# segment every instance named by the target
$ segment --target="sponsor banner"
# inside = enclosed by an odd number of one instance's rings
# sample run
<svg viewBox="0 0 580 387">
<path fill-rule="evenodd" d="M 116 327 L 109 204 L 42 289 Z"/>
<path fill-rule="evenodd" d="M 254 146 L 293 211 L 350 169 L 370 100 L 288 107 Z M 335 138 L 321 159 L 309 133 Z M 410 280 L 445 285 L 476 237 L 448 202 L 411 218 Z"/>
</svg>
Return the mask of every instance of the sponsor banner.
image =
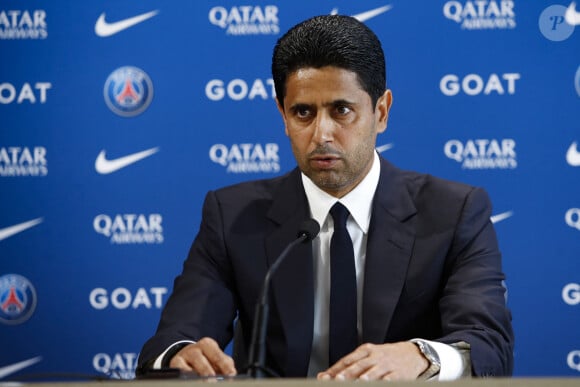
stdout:
<svg viewBox="0 0 580 387">
<path fill-rule="evenodd" d="M 565 217 L 565 221 L 567 225 L 578 230 L 580 230 L 580 208 L 571 208 L 566 212 Z"/>
<path fill-rule="evenodd" d="M 112 158 L 107 158 L 107 154 L 106 150 L 102 150 L 95 161 L 95 169 L 97 173 L 104 175 L 112 173 L 136 163 L 158 152 L 160 147 L 155 147 L 139 152 L 128 154 L 124 154 L 123 156 Z"/>
<path fill-rule="evenodd" d="M 464 142 L 456 139 L 453 139 L 446 142 L 444 146 L 444 153 L 448 158 L 460 163 L 462 169 L 513 169 L 517 168 L 516 142 L 512 139 L 503 139 L 499 140 L 495 139 L 471 139 Z"/>
<path fill-rule="evenodd" d="M 571 166 L 576 167 L 580 166 L 580 153 L 577 146 L 577 142 L 575 140 L 570 146 L 567 151 L 566 155 L 566 159 L 567 163 Z"/>
<path fill-rule="evenodd" d="M 42 40 L 48 38 L 47 19 L 47 15 L 45 10 L 19 10 L 11 9 L 9 10 L 0 10 L 0 40 Z"/>
<path fill-rule="evenodd" d="M 164 298 L 168 293 L 167 287 L 152 287 L 148 289 L 142 287 L 133 292 L 125 287 L 120 287 L 109 291 L 104 288 L 96 288 L 91 291 L 89 295 L 89 301 L 91 306 L 97 310 L 103 310 L 109 308 L 121 310 L 145 308 L 146 309 L 161 309 L 164 303 Z"/>
<path fill-rule="evenodd" d="M 6 365 L 0 363 L 0 380 L 30 367 L 42 361 L 42 356 L 36 356 L 36 357 L 17 362 L 16 363 L 12 362 Z M 4 384 L 9 384 L 7 383 L 1 383 Z"/>
<path fill-rule="evenodd" d="M 574 85 L 577 93 L 580 98 L 580 66 L 579 66 L 576 72 L 574 80 Z"/>
<path fill-rule="evenodd" d="M 278 154 L 279 146 L 275 143 L 258 144 L 246 143 L 228 145 L 222 144 L 216 144 L 211 147 L 209 151 L 210 160 L 225 167 L 227 173 L 276 173 L 280 171 L 280 160 Z"/>
<path fill-rule="evenodd" d="M 493 73 L 488 76 L 483 76 L 476 74 L 468 74 L 463 77 L 453 74 L 448 74 L 442 77 L 439 85 L 442 93 L 447 96 L 454 96 L 460 94 L 464 94 L 469 96 L 488 95 L 513 95 L 516 91 L 516 81 L 522 77 L 519 73 L 505 73 L 500 75 Z"/>
<path fill-rule="evenodd" d="M 100 214 L 95 217 L 93 221 L 93 227 L 96 232 L 108 238 L 111 244 L 160 244 L 164 242 L 162 222 L 162 214 L 118 214 L 114 215 Z"/>
<path fill-rule="evenodd" d="M 1 228 L 0 231 L 0 241 L 4 240 L 29 229 L 43 222 L 43 218 L 38 218 L 32 220 L 9 226 Z"/>
<path fill-rule="evenodd" d="M 10 104 L 14 103 L 19 104 L 27 103 L 34 104 L 39 103 L 46 104 L 48 91 L 52 88 L 52 82 L 36 82 L 31 85 L 31 83 L 26 82 L 21 85 L 5 82 L 0 84 L 0 104 Z"/>
<path fill-rule="evenodd" d="M 505 0 L 498 1 L 492 0 L 490 1 L 448 1 L 443 6 L 443 15 L 448 19 L 456 22 L 462 29 L 469 30 L 479 30 L 512 29 L 516 28 L 515 10 L 515 1 Z"/>
<path fill-rule="evenodd" d="M 576 350 L 569 352 L 569 353 L 567 357 L 567 365 L 572 369 L 580 372 L 580 350 Z"/>
<path fill-rule="evenodd" d="M 48 175 L 47 157 L 47 149 L 41 146 L 31 147 L 23 147 L 10 146 L 6 147 L 0 147 L 0 177 L 43 177 Z"/>
<path fill-rule="evenodd" d="M 124 66 L 113 71 L 108 77 L 104 86 L 104 96 L 107 106 L 116 114 L 125 117 L 132 117 L 140 114 L 147 109 L 151 102 L 153 97 L 153 85 L 151 80 L 147 74 L 142 70 L 133 66 Z"/>
<path fill-rule="evenodd" d="M 215 6 L 209 10 L 208 19 L 211 24 L 224 30 L 227 35 L 237 36 L 246 35 L 275 35 L 280 33 L 278 13 L 278 7 L 274 5 L 267 5 L 263 6 L 255 5 L 242 5 L 238 6 L 233 6 L 228 8 L 223 6 Z"/>
<path fill-rule="evenodd" d="M 505 220 L 512 217 L 514 214 L 514 212 L 512 211 L 507 211 L 493 215 L 490 217 L 490 221 L 494 224 L 496 224 Z"/>
<path fill-rule="evenodd" d="M 236 78 L 229 81 L 224 81 L 220 79 L 212 79 L 206 84 L 205 91 L 207 98 L 212 101 L 220 101 L 224 99 L 229 99 L 235 101 L 241 101 L 246 99 L 251 100 L 265 100 L 275 98 L 275 91 L 273 79 L 256 79 L 252 81 L 244 81 L 246 80 Z"/>
<path fill-rule="evenodd" d="M 124 352 L 122 353 L 115 353 L 111 354 L 107 353 L 98 353 L 94 355 L 92 364 L 95 371 L 102 373 L 113 379 L 134 379 L 136 366 L 137 366 L 138 354 L 133 352 Z"/>
<path fill-rule="evenodd" d="M 135 26 L 157 15 L 159 11 L 157 10 L 142 14 L 121 19 L 117 19 L 114 21 L 106 21 L 106 13 L 102 13 L 97 20 L 95 27 L 95 34 L 98 36 L 103 38 L 112 36 L 122 32 Z"/>
<path fill-rule="evenodd" d="M 580 304 L 580 284 L 576 283 L 570 283 L 563 287 L 562 293 L 562 297 L 565 303 L 572 306 Z"/>
<path fill-rule="evenodd" d="M 37 297 L 35 289 L 31 282 L 26 278 L 17 274 L 5 274 L 0 277 L 0 323 L 11 325 L 21 324 L 28 320 L 34 313 L 37 303 Z"/>
</svg>

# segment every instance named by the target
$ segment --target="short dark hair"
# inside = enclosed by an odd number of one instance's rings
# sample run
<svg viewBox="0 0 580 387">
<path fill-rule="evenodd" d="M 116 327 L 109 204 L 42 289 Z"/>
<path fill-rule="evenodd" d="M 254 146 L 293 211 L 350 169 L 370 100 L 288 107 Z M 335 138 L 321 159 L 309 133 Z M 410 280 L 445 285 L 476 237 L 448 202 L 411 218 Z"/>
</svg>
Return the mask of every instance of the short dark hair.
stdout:
<svg viewBox="0 0 580 387">
<path fill-rule="evenodd" d="M 384 53 L 380 42 L 375 33 L 364 24 L 353 17 L 341 15 L 325 15 L 314 17 L 300 23 L 292 28 L 278 40 L 273 52 L 272 65 L 272 72 L 277 98 L 281 107 L 286 93 L 286 83 L 288 76 L 299 69 L 307 67 L 320 68 L 326 66 L 333 66 L 351 71 L 355 73 L 363 90 L 368 93 L 374 106 L 386 89 L 386 74 Z"/>
</svg>

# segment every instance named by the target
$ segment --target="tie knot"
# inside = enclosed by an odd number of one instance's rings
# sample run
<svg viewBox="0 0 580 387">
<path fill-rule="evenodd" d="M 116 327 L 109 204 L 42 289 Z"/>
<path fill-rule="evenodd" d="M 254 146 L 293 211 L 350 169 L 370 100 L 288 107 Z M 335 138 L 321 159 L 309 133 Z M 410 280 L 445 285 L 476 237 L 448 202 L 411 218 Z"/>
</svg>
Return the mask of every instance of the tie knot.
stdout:
<svg viewBox="0 0 580 387">
<path fill-rule="evenodd" d="M 338 202 L 333 205 L 334 206 L 330 209 L 330 213 L 333 219 L 334 223 L 334 229 L 341 228 L 346 228 L 347 219 L 350 214 L 348 210 L 345 206 Z"/>
</svg>

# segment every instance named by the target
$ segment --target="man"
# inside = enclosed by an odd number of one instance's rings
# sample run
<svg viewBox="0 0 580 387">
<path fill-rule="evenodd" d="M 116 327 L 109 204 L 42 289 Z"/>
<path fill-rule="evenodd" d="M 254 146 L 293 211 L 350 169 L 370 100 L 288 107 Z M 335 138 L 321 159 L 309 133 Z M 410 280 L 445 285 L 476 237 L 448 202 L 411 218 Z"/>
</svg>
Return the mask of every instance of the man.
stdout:
<svg viewBox="0 0 580 387">
<path fill-rule="evenodd" d="M 512 374 L 513 337 L 510 314 L 505 305 L 501 259 L 491 221 L 489 200 L 484 190 L 420 174 L 402 171 L 380 157 L 375 150 L 376 136 L 385 131 L 393 94 L 386 88 L 384 55 L 378 37 L 363 24 L 347 16 L 317 16 L 294 27 L 279 40 L 274 51 L 272 68 L 279 107 L 298 167 L 282 177 L 240 184 L 207 193 L 200 229 L 165 308 L 156 335 L 145 344 L 140 356 L 139 373 L 148 367 L 170 367 L 194 371 L 201 375 L 235 375 L 246 364 L 238 364 L 221 350 L 232 339 L 234 319 L 241 325 L 243 341 L 249 343 L 255 308 L 265 273 L 286 245 L 294 239 L 302 221 L 313 217 L 321 226 L 320 233 L 310 245 L 300 245 L 285 259 L 272 280 L 272 300 L 267 336 L 267 366 L 284 377 L 316 376 L 323 380 L 335 379 L 388 380 L 427 378 L 445 380 L 468 376 L 504 376 Z M 353 254 L 346 279 L 338 285 L 334 255 Z M 349 241 L 339 249 L 334 247 L 335 236 Z M 347 328 L 337 326 L 351 320 Z"/>
</svg>

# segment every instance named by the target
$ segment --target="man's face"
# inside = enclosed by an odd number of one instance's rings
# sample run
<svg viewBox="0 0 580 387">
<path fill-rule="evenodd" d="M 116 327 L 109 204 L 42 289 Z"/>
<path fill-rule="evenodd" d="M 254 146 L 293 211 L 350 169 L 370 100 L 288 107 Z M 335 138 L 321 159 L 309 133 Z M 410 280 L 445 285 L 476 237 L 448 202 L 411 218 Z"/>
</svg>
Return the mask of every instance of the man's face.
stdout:
<svg viewBox="0 0 580 387">
<path fill-rule="evenodd" d="M 289 76 L 286 82 L 286 94 L 284 98 L 284 108 L 278 106 L 284 121 L 286 134 L 290 139 L 293 152 L 299 167 L 319 188 L 336 197 L 342 197 L 352 190 L 366 175 L 371 168 L 377 135 L 385 130 L 392 99 L 390 90 L 386 91 L 379 99 L 373 110 L 371 98 L 361 87 L 355 73 L 341 68 L 328 66 L 317 69 L 308 67 L 300 69 Z"/>
</svg>

